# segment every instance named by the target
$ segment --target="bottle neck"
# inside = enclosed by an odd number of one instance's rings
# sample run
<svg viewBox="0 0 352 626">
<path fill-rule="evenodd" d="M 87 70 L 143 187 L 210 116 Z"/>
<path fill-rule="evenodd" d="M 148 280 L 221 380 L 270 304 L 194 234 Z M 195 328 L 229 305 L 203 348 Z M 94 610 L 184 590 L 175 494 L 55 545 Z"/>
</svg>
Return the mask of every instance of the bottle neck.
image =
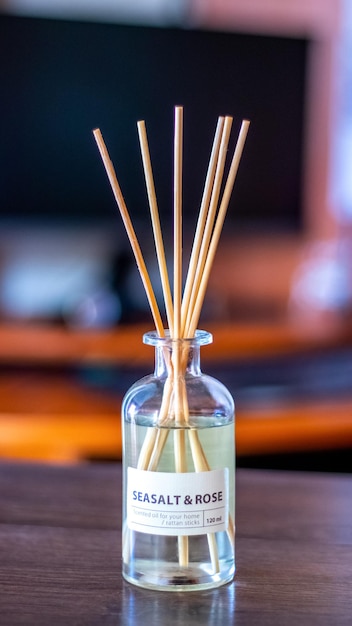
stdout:
<svg viewBox="0 0 352 626">
<path fill-rule="evenodd" d="M 159 337 L 155 331 L 146 333 L 143 338 L 144 343 L 155 346 L 155 375 L 161 377 L 169 375 L 171 371 L 177 371 L 183 375 L 189 375 L 196 376 L 201 374 L 200 363 L 200 347 L 208 344 L 212 342 L 212 337 L 211 333 L 201 330 L 197 330 L 194 337 L 174 340 L 170 336 L 167 330 L 164 337 Z"/>
<path fill-rule="evenodd" d="M 178 358 L 181 366 L 180 369 L 181 373 L 185 376 L 189 375 L 196 376 L 201 374 L 200 361 L 200 346 L 195 346 L 185 345 L 181 342 L 175 342 L 175 346 L 156 346 L 155 353 L 155 376 L 160 377 L 167 376 L 175 366 L 175 359 Z M 176 351 L 180 352 L 176 357 Z"/>
</svg>

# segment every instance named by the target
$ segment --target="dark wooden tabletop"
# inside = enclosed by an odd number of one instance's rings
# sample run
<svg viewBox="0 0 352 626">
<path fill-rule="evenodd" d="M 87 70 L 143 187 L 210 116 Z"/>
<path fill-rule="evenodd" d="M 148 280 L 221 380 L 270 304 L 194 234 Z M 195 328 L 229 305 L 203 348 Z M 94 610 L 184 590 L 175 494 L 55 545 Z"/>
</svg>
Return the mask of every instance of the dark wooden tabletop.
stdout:
<svg viewBox="0 0 352 626">
<path fill-rule="evenodd" d="M 237 472 L 237 571 L 234 583 L 212 591 L 192 593 L 146 591 L 132 586 L 121 579 L 121 467 L 117 465 L 101 465 L 53 466 L 0 463 L 0 626 L 113 625 L 189 625 L 218 626 L 228 624 L 255 626 L 325 625 L 336 626 L 352 623 L 352 476 L 320 475 L 242 470 Z"/>
</svg>

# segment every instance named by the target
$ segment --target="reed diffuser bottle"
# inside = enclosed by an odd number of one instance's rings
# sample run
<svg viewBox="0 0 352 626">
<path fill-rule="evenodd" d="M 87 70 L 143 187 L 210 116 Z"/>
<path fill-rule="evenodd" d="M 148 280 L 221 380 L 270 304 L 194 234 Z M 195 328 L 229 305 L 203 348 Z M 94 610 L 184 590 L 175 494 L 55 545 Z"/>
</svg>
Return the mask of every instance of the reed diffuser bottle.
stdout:
<svg viewBox="0 0 352 626">
<path fill-rule="evenodd" d="M 155 347 L 156 355 L 154 373 L 139 380 L 128 390 L 123 403 L 123 575 L 130 582 L 143 587 L 164 590 L 196 590 L 216 587 L 232 580 L 235 568 L 234 549 L 234 484 L 235 462 L 234 431 L 234 402 L 228 390 L 217 380 L 202 373 L 200 367 L 200 347 L 212 342 L 211 333 L 197 330 L 193 339 L 173 340 L 167 336 L 160 338 L 155 331 L 144 335 L 144 342 Z"/>
<path fill-rule="evenodd" d="M 165 330 L 148 271 L 111 161 L 99 128 L 94 133 L 134 254 L 154 320 L 156 331 L 144 334 L 144 342 L 156 348 L 155 372 L 135 383 L 126 394 L 122 406 L 123 429 L 123 575 L 130 582 L 143 587 L 161 590 L 195 590 L 212 588 L 231 581 L 235 570 L 234 547 L 234 402 L 227 389 L 218 381 L 201 373 L 200 365 L 200 347 L 212 342 L 211 334 L 197 329 L 207 284 L 250 122 L 243 120 L 221 199 L 220 194 L 232 122 L 232 116 L 219 117 L 216 129 L 184 290 L 182 275 L 182 155 L 183 108 L 176 106 L 174 144 L 174 205 L 173 296 L 170 287 L 145 125 L 143 121 L 138 122 L 138 128 L 155 244 L 163 292 L 168 329 Z"/>
</svg>

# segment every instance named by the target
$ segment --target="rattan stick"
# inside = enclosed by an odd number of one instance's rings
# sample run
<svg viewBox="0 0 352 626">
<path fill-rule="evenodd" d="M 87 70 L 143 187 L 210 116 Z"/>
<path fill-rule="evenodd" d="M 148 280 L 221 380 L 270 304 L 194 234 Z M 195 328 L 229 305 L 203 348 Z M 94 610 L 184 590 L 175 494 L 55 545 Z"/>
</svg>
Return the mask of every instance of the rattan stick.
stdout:
<svg viewBox="0 0 352 626">
<path fill-rule="evenodd" d="M 152 167 L 149 148 L 145 123 L 143 120 L 137 123 L 141 151 L 150 209 L 156 250 L 163 292 L 167 317 L 169 327 L 171 335 L 173 334 L 173 305 L 165 253 L 165 249 L 162 234 L 156 195 Z"/>
<path fill-rule="evenodd" d="M 186 432 L 189 434 L 193 432 L 193 428 L 189 429 L 175 430 L 174 440 L 176 465 L 176 471 L 187 471 L 186 456 L 186 442 L 185 440 Z M 198 445 L 191 445 L 191 451 L 194 467 L 196 471 L 205 471 L 204 468 L 210 469 L 202 447 L 197 437 Z M 211 533 L 207 534 L 210 557 L 214 573 L 218 573 L 220 569 L 217 544 L 215 535 Z M 182 384 L 182 411 L 186 422 L 189 423 L 189 414 L 187 390 L 185 381 L 183 377 Z M 186 553 L 186 541 L 182 542 L 182 538 L 178 539 L 180 564 Z M 182 359 L 183 373 L 185 372 L 187 360 Z M 188 357 L 189 350 L 188 347 L 185 351 Z M 187 542 L 187 551 L 188 549 L 188 540 Z M 191 438 L 190 443 L 192 444 Z"/>
<path fill-rule="evenodd" d="M 197 298 L 200 283 L 202 278 L 214 225 L 222 183 L 232 123 L 232 117 L 226 116 L 222 134 L 214 184 L 211 196 L 210 204 L 203 235 L 201 241 L 198 245 L 200 250 L 198 255 L 195 259 L 195 263 L 190 268 L 192 289 L 187 310 L 185 310 L 184 329 L 186 336 L 194 336 L 189 333 L 190 323 Z"/>
<path fill-rule="evenodd" d="M 195 304 L 193 308 L 191 320 L 187 330 L 188 336 L 193 336 L 197 327 L 212 266 L 220 237 L 229 202 L 232 191 L 235 181 L 249 126 L 249 120 L 243 120 L 230 168 L 225 187 L 220 206 L 214 229 L 209 247 L 206 261 L 200 283 Z"/>
<path fill-rule="evenodd" d="M 181 314 L 181 332 L 184 337 L 185 322 L 190 301 L 194 279 L 195 270 L 200 251 L 201 243 L 207 218 L 214 180 L 221 140 L 224 123 L 224 117 L 219 117 L 217 125 L 207 172 L 201 204 L 189 264 L 182 301 Z"/>
<path fill-rule="evenodd" d="M 127 232 L 136 261 L 147 296 L 156 328 L 160 337 L 164 336 L 164 329 L 157 303 L 146 266 L 143 257 L 127 208 L 117 178 L 116 174 L 101 133 L 99 129 L 95 129 L 93 133 L 99 149 L 109 180 Z M 151 457 L 156 445 L 158 432 L 156 428 L 149 430 L 141 450 L 138 466 L 141 469 L 147 469 Z M 131 535 L 129 529 L 124 529 L 123 546 L 123 550 L 125 558 L 131 548 Z"/>
<path fill-rule="evenodd" d="M 192 455 L 196 472 L 209 471 L 210 468 L 202 447 L 200 444 L 197 432 L 193 429 L 190 429 L 188 432 Z M 218 573 L 220 571 L 220 567 L 215 533 L 208 533 L 207 536 L 210 555 L 214 573 Z"/>
<path fill-rule="evenodd" d="M 181 472 L 183 473 L 187 471 L 186 452 L 185 454 L 186 448 L 185 433 L 185 429 L 176 429 L 174 432 L 174 440 L 175 462 L 175 466 L 176 472 Z M 184 567 L 188 566 L 189 559 L 188 554 L 188 536 L 184 535 L 178 535 L 178 546 L 179 562 L 180 566 Z"/>
<path fill-rule="evenodd" d="M 179 340 L 181 336 L 181 314 L 182 292 L 182 172 L 183 150 L 183 108 L 179 106 L 175 107 L 174 132 L 174 205 L 173 209 L 174 221 L 174 244 L 173 267 L 173 294 L 174 318 L 172 338 L 174 341 L 172 348 L 172 360 L 174 371 L 174 400 L 175 424 L 181 423 L 182 409 L 181 398 L 182 400 L 182 394 L 180 386 L 181 368 L 180 347 Z"/>
<path fill-rule="evenodd" d="M 137 466 L 138 469 L 144 470 L 148 468 L 153 451 L 156 444 L 157 438 L 158 428 L 151 428 L 150 430 L 149 428 L 145 437 L 139 454 Z"/>
<path fill-rule="evenodd" d="M 161 457 L 163 451 L 169 435 L 170 431 L 168 428 L 164 428 L 160 429 L 158 428 L 153 429 L 157 432 L 157 436 L 155 444 L 153 448 L 148 467 L 144 468 L 150 471 L 156 471 L 158 467 Z"/>
<path fill-rule="evenodd" d="M 181 311 L 182 289 L 182 194 L 182 172 L 183 150 L 183 108 L 179 106 L 175 108 L 174 150 L 174 287 L 173 291 L 174 299 L 174 312 L 173 339 L 179 339 L 181 336 Z"/>
<path fill-rule="evenodd" d="M 158 419 L 157 426 L 148 429 L 139 456 L 137 468 L 140 469 L 153 471 L 157 468 L 163 448 L 166 442 L 166 438 L 161 437 L 160 433 L 168 435 L 168 429 L 164 428 L 161 432 L 159 426 L 166 424 L 170 416 L 173 393 L 173 372 L 171 367 L 169 370 L 169 374 L 164 384 L 163 394 Z"/>
<path fill-rule="evenodd" d="M 112 163 L 107 149 L 101 133 L 100 129 L 95 129 L 93 133 L 99 149 L 109 180 L 127 232 L 140 274 L 147 296 L 156 328 L 160 336 L 164 336 L 164 328 L 155 296 L 148 272 L 144 260 L 127 208 L 125 201 L 118 182 L 114 167 Z"/>
<path fill-rule="evenodd" d="M 174 371 L 174 407 L 175 423 L 174 444 L 175 470 L 181 472 L 185 471 L 186 463 L 186 452 L 184 431 L 177 428 L 185 423 L 185 418 L 183 411 L 181 375 L 181 346 L 180 342 L 181 334 L 182 277 L 182 177 L 183 155 L 183 108 L 178 105 L 175 109 L 174 134 L 174 253 L 173 294 L 174 318 L 172 338 L 173 338 L 172 360 Z M 188 537 L 181 535 L 178 539 L 178 547 L 179 563 L 182 568 L 188 566 Z"/>
</svg>

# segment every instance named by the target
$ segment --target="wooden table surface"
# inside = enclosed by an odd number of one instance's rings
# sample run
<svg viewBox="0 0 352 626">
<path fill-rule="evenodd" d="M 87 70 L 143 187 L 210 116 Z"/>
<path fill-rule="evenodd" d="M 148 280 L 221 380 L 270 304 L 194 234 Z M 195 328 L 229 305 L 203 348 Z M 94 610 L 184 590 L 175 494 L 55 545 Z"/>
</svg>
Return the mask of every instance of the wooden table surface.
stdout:
<svg viewBox="0 0 352 626">
<path fill-rule="evenodd" d="M 240 470 L 237 474 L 237 571 L 234 583 L 212 591 L 197 593 L 170 593 L 149 591 L 136 588 L 123 581 L 120 572 L 121 542 L 121 467 L 117 465 L 96 465 L 56 466 L 4 463 L 0 463 L 0 623 L 4 626 L 109 625 L 191 625 L 214 626 L 227 625 L 334 626 L 351 624 L 352 614 L 352 477 L 339 475 L 292 473 Z"/>
</svg>

